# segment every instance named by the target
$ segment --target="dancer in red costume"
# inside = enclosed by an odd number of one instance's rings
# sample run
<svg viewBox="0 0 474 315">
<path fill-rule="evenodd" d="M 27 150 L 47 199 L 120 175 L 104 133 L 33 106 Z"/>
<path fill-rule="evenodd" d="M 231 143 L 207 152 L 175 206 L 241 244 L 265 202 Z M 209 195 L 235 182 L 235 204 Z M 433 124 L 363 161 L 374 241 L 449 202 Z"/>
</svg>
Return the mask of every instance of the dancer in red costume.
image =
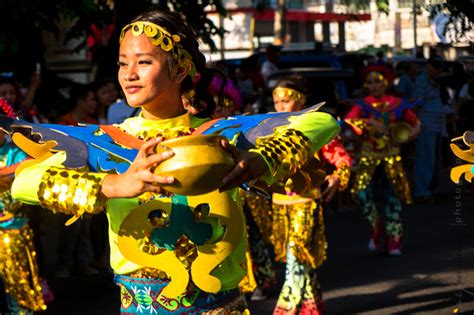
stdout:
<svg viewBox="0 0 474 315">
<path fill-rule="evenodd" d="M 351 190 L 352 195 L 368 220 L 372 229 L 372 233 L 369 243 L 369 251 L 383 250 L 383 242 L 385 238 L 385 249 L 389 255 L 396 256 L 401 255 L 403 230 L 401 218 L 402 202 L 409 204 L 412 202 L 409 184 L 402 163 L 402 159 L 400 155 L 400 144 L 410 141 L 416 137 L 420 129 L 420 123 L 415 113 L 409 108 L 413 106 L 402 99 L 385 94 L 391 76 L 389 70 L 381 65 L 367 68 L 365 85 L 369 91 L 369 95 L 355 105 L 346 116 L 346 121 L 360 137 L 361 145 L 361 151 L 357 161 L 357 170 L 354 185 Z M 373 183 L 378 179 L 375 171 L 378 166 L 383 167 L 385 175 L 382 179 L 382 186 L 387 189 L 385 204 L 385 222 L 380 218 L 373 197 Z"/>
</svg>

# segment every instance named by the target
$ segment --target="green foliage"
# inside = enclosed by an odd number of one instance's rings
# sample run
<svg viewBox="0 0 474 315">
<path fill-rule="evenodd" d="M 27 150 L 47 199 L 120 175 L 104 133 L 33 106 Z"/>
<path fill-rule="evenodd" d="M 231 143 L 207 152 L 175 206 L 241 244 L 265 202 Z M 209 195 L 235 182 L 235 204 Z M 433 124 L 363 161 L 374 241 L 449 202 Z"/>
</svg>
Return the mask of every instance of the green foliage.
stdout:
<svg viewBox="0 0 474 315">
<path fill-rule="evenodd" d="M 446 2 L 428 6 L 431 20 L 440 14 L 446 14 L 449 16 L 449 20 L 444 29 L 444 34 L 450 36 L 455 41 L 473 41 L 472 34 L 474 30 L 474 2 L 465 0 L 447 0 Z"/>
<path fill-rule="evenodd" d="M 219 15 L 225 16 L 227 13 L 223 5 L 221 0 L 207 0 L 193 1 L 169 0 L 169 4 L 173 10 L 171 11 L 179 12 L 183 19 L 184 19 L 198 32 L 198 36 L 203 40 L 203 42 L 209 45 L 212 51 L 216 51 L 218 49 L 210 36 L 214 35 L 224 36 L 225 30 L 222 28 L 218 27 L 209 19 L 203 9 L 210 6 L 214 6 Z"/>
<path fill-rule="evenodd" d="M 0 11 L 5 13 L 0 22 L 2 33 L 0 37 L 0 53 L 15 53 L 19 48 L 18 40 L 32 33 L 33 28 L 38 28 L 56 33 L 58 32 L 57 22 L 62 16 L 73 20 L 74 24 L 67 34 L 65 40 L 69 40 L 73 38 L 82 38 L 91 32 L 90 25 L 95 24 L 99 26 L 105 25 L 115 21 L 120 28 L 123 17 L 131 18 L 130 13 L 136 14 L 152 6 L 152 0 L 21 0 L 0 0 Z M 213 49 L 217 49 L 210 36 L 216 34 L 220 35 L 224 34 L 224 30 L 218 27 L 208 18 L 204 9 L 213 6 L 219 14 L 227 14 L 221 0 L 195 0 L 191 1 L 183 0 L 161 0 L 158 5 L 163 8 L 169 8 L 180 13 L 198 32 L 198 36 Z M 86 39 L 78 46 L 83 47 Z M 127 10 L 125 13 L 120 10 Z"/>
<path fill-rule="evenodd" d="M 342 0 L 341 2 L 345 5 L 347 6 L 349 12 L 363 10 L 369 10 L 371 0 Z M 376 5 L 378 10 L 383 13 L 388 14 L 389 10 L 389 0 L 376 0 Z"/>
</svg>

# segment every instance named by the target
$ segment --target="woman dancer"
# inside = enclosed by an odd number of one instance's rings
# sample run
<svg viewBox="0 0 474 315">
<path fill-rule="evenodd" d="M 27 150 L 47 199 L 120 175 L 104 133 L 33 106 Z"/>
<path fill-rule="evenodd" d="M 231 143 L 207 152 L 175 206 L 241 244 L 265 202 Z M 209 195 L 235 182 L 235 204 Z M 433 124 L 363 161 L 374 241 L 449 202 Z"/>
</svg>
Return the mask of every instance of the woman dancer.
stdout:
<svg viewBox="0 0 474 315">
<path fill-rule="evenodd" d="M 286 278 L 273 314 L 295 314 L 299 308 L 299 314 L 323 314 L 325 310 L 316 270 L 326 259 L 326 245 L 322 204 L 323 200 L 327 202 L 331 200 L 338 189 L 343 191 L 348 185 L 350 173 L 351 159 L 339 141 L 334 139 L 320 150 L 320 154 L 315 156 L 312 172 L 317 172 L 318 165 L 321 170 L 321 181 L 317 183 L 311 180 L 313 176 L 309 173 L 303 173 L 307 187 L 305 194 L 299 194 L 295 192 L 296 182 L 292 180 L 283 182 L 285 194 L 273 193 L 273 229 L 271 237 L 274 246 L 277 261 L 286 262 Z M 292 112 L 301 110 L 305 107 L 307 89 L 305 79 L 298 74 L 278 82 L 273 92 L 273 100 L 277 112 Z M 336 169 L 333 173 L 324 177 L 323 166 L 319 164 L 319 159 L 332 164 Z M 328 186 L 321 192 L 320 185 L 323 178 Z"/>
<path fill-rule="evenodd" d="M 86 212 L 95 214 L 105 210 L 108 216 L 111 262 L 121 293 L 121 310 L 123 314 L 178 313 L 247 313 L 245 302 L 237 287 L 244 273 L 241 265 L 245 259 L 246 236 L 236 187 L 245 181 L 261 178 L 269 183 L 297 172 L 309 155 L 329 141 L 338 131 L 338 126 L 328 114 L 312 112 L 304 113 L 272 134 L 265 137 L 247 151 L 240 150 L 225 141 L 220 144 L 234 157 L 235 165 L 222 180 L 220 189 L 204 195 L 190 196 L 170 195 L 164 190 L 176 180 L 173 176 L 158 176 L 152 171 L 164 161 L 173 157 L 173 150 L 157 153 L 153 150 L 161 141 L 191 134 L 208 120 L 207 116 L 215 111 L 215 103 L 206 86 L 198 83 L 211 74 L 205 67 L 205 56 L 199 51 L 195 33 L 187 24 L 174 14 L 162 11 L 150 11 L 139 16 L 123 28 L 120 43 L 118 79 L 130 106 L 142 108 L 140 116 L 127 119 L 117 127 L 124 135 L 116 146 L 107 141 L 90 147 L 90 151 L 106 147 L 111 155 L 113 150 L 127 156 L 135 151 L 123 149 L 129 144 L 144 141 L 130 166 L 116 154 L 103 159 L 92 159 L 92 153 L 88 155 L 87 168 L 72 169 L 73 157 L 78 158 L 77 152 L 69 152 L 65 142 L 63 151 L 47 152 L 35 164 L 25 168 L 16 176 L 12 191 L 16 198 L 32 203 L 38 203 L 53 211 L 75 214 L 73 220 Z M 57 125 L 53 129 L 71 133 L 64 141 L 83 140 L 89 143 L 109 136 L 110 130 L 102 126 L 70 127 Z M 199 115 L 191 116 L 184 109 L 181 96 L 193 89 L 195 93 L 192 103 L 199 108 Z M 297 150 L 294 143 L 282 148 L 279 155 L 272 151 L 273 144 L 289 140 L 300 143 Z M 117 172 L 104 166 L 118 160 L 117 167 L 127 165 L 125 172 Z M 93 130 L 87 137 L 71 136 L 76 132 L 87 132 Z M 289 160 L 290 154 L 299 157 L 299 161 Z"/>
<path fill-rule="evenodd" d="M 0 130 L 0 281 L 4 284 L 7 297 L 7 314 L 32 314 L 46 309 L 41 285 L 46 282 L 39 278 L 37 256 L 33 240 L 34 234 L 28 223 L 28 219 L 20 214 L 22 210 L 22 203 L 12 199 L 10 188 L 13 180 L 15 168 L 19 163 L 27 158 L 24 152 L 7 140 L 5 132 Z M 0 112 L 14 118 L 13 110 L 7 102 L 0 98 Z"/>
<path fill-rule="evenodd" d="M 400 142 L 407 142 L 415 138 L 420 129 L 420 123 L 415 113 L 410 109 L 412 105 L 401 99 L 385 94 L 388 86 L 389 74 L 385 67 L 376 66 L 366 69 L 365 85 L 370 94 L 351 109 L 344 119 L 353 127 L 356 134 L 360 135 L 361 145 L 360 156 L 357 161 L 357 171 L 351 193 L 356 202 L 371 225 L 372 232 L 368 247 L 370 251 L 379 251 L 385 249 L 390 256 L 401 256 L 403 231 L 401 217 L 402 206 L 400 201 L 410 204 L 412 200 L 408 180 L 404 170 L 400 153 Z M 386 189 L 385 212 L 385 223 L 379 216 L 373 197 L 373 189 L 374 181 L 381 179 L 381 187 Z M 381 177 L 375 171 L 378 166 L 383 166 L 383 172 Z"/>
</svg>

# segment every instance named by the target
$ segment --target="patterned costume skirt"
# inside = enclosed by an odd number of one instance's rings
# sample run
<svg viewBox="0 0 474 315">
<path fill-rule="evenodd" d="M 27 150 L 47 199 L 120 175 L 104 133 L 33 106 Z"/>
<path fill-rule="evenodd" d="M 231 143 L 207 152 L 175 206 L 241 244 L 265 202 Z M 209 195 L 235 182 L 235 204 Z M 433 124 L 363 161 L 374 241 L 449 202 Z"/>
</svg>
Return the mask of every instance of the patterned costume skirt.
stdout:
<svg viewBox="0 0 474 315">
<path fill-rule="evenodd" d="M 326 253 L 327 245 L 325 235 L 325 230 L 322 206 L 312 200 L 304 202 L 300 202 L 284 204 L 277 204 L 274 198 L 273 209 L 273 227 L 271 239 L 275 251 L 276 261 L 286 262 L 287 254 L 287 250 L 291 250 L 293 254 L 299 262 L 315 268 L 319 267 L 326 259 Z"/>
<path fill-rule="evenodd" d="M 35 311 L 41 311 L 46 309 L 40 284 L 38 274 L 38 265 L 36 259 L 36 253 L 33 242 L 33 232 L 24 218 L 13 218 L 11 221 L 0 223 L 0 280 L 4 283 L 6 292 L 12 300 L 9 305 L 19 310 L 24 309 Z M 10 309 L 11 313 L 21 313 L 20 311 L 16 312 L 14 309 Z"/>
<path fill-rule="evenodd" d="M 240 289 L 245 293 L 251 293 L 258 287 L 261 289 L 267 289 L 276 284 L 276 275 L 273 266 L 273 260 L 269 249 L 265 241 L 270 238 L 271 227 L 271 202 L 258 196 L 250 196 L 250 193 L 243 207 L 245 218 L 246 216 L 248 244 L 246 254 L 247 272 L 239 285 Z M 267 237 L 264 237 L 257 220 L 261 222 L 261 218 L 265 212 L 269 222 L 268 226 L 270 229 L 267 233 Z M 251 201 L 258 201 L 256 203 Z"/>
<path fill-rule="evenodd" d="M 121 315 L 156 314 L 214 314 L 231 315 L 250 314 L 247 308 L 245 300 L 239 289 L 224 291 L 214 294 L 207 293 L 190 284 L 185 293 L 175 298 L 168 298 L 162 294 L 162 289 L 169 284 L 169 280 L 154 278 L 138 278 L 121 275 L 115 275 L 115 282 L 120 286 L 121 302 Z"/>
</svg>

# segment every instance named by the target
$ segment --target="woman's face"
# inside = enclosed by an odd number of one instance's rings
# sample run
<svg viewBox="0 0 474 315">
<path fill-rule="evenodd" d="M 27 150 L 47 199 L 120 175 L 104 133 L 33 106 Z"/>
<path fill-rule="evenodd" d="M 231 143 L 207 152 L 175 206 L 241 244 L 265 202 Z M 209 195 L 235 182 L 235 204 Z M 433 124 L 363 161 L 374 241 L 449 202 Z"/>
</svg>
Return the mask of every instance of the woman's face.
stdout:
<svg viewBox="0 0 474 315">
<path fill-rule="evenodd" d="M 368 78 L 366 82 L 366 85 L 370 94 L 371 95 L 375 97 L 382 97 L 385 93 L 385 85 L 383 81 L 379 78 Z"/>
<path fill-rule="evenodd" d="M 2 98 L 10 104 L 12 105 L 16 103 L 16 93 L 15 88 L 12 84 L 8 83 L 2 83 L 4 84 L 0 84 L 0 97 Z"/>
<path fill-rule="evenodd" d="M 303 105 L 301 101 L 296 101 L 293 97 L 286 95 L 282 96 L 277 94 L 273 96 L 273 100 L 276 112 L 293 112 L 298 111 L 302 109 Z"/>
<path fill-rule="evenodd" d="M 170 78 L 176 75 L 176 67 L 170 72 L 169 65 L 166 53 L 156 46 L 150 43 L 149 39 L 143 34 L 139 36 L 133 36 L 129 30 L 125 36 L 120 46 L 118 79 L 121 86 L 127 99 L 127 103 L 133 107 L 143 107 L 149 112 L 159 112 L 165 110 L 168 102 L 173 101 L 178 97 L 179 106 L 182 106 L 180 95 L 180 84 L 173 82 Z"/>
</svg>

